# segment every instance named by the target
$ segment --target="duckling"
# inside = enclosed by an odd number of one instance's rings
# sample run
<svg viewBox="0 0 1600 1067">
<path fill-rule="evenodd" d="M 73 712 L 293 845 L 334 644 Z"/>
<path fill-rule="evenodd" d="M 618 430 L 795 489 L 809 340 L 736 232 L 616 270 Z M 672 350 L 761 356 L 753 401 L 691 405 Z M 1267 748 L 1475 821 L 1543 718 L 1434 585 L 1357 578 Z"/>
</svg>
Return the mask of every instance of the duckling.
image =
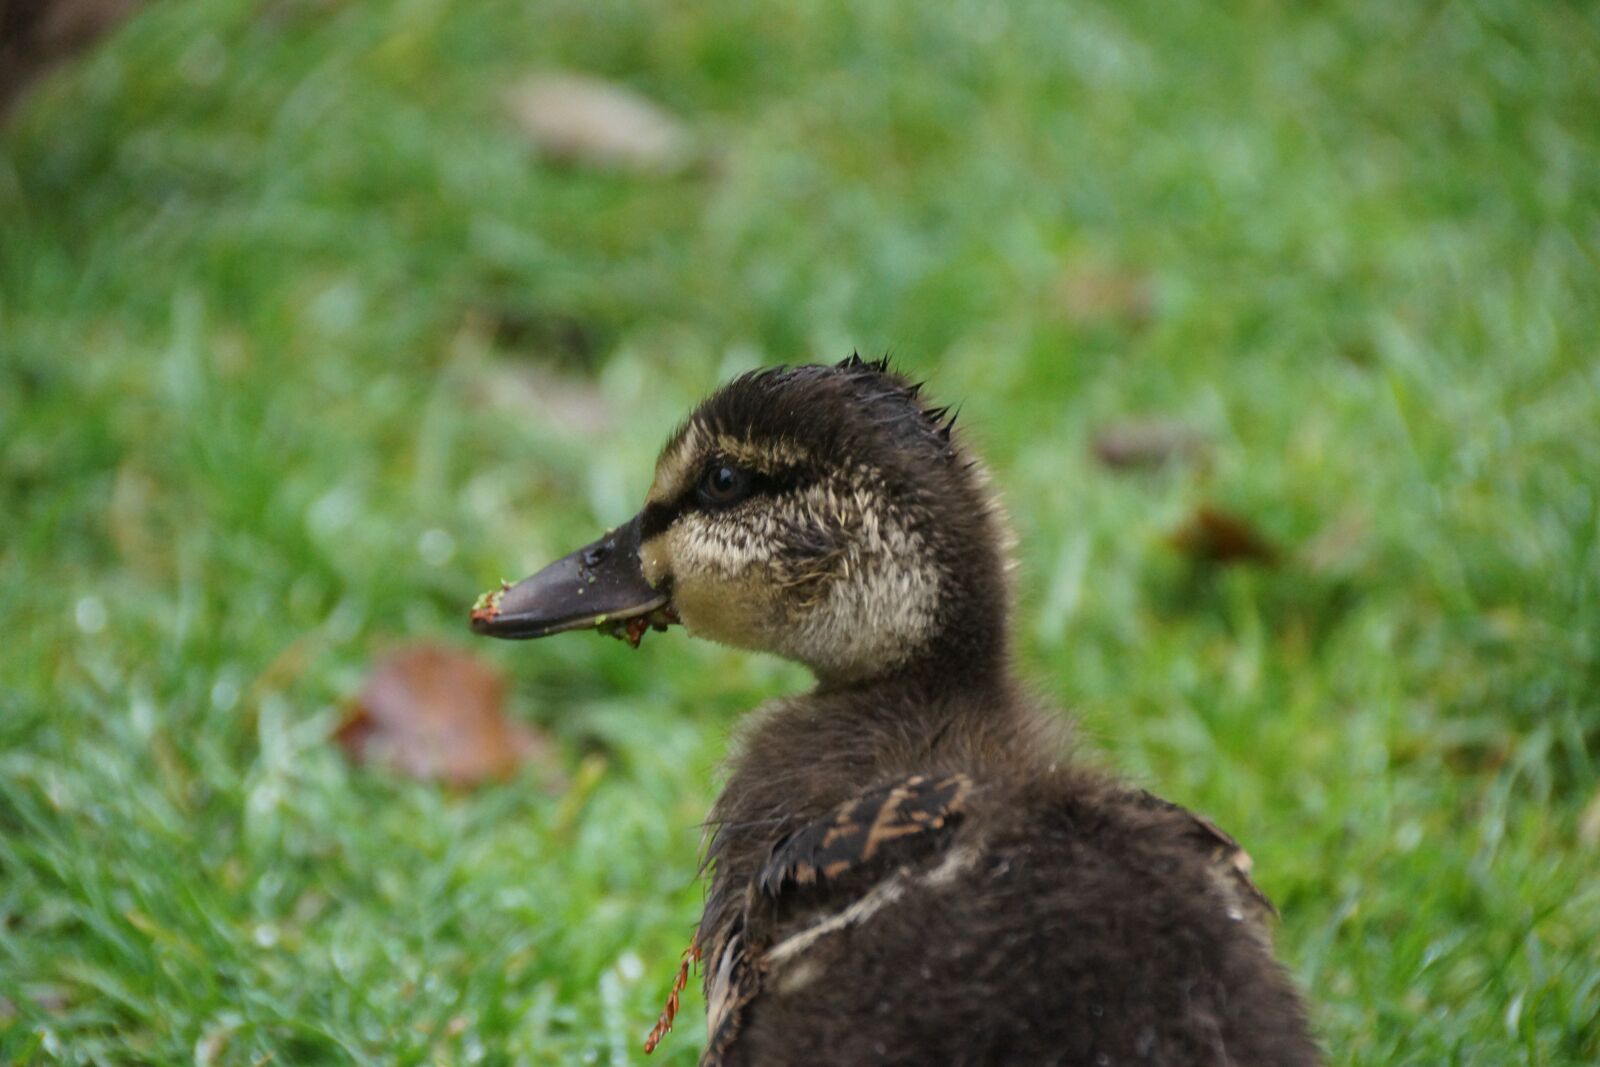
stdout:
<svg viewBox="0 0 1600 1067">
<path fill-rule="evenodd" d="M 643 509 L 625 526 L 476 605 L 472 625 L 479 634 L 519 639 L 600 626 L 636 642 L 645 630 L 680 623 L 694 636 L 791 658 L 812 670 L 815 689 L 765 705 L 744 723 L 707 825 L 705 906 L 689 954 L 701 962 L 709 1028 L 701 1065 L 867 1064 L 1310 1065 L 1321 1061 L 1302 1002 L 1269 943 L 1270 906 L 1249 878 L 1249 856 L 1213 823 L 1075 760 L 1065 725 L 1015 678 L 1008 636 L 1010 533 L 984 467 L 969 451 L 949 409 L 932 405 L 886 362 L 851 358 L 835 366 L 778 367 L 742 375 L 705 400 L 664 446 Z"/>
</svg>

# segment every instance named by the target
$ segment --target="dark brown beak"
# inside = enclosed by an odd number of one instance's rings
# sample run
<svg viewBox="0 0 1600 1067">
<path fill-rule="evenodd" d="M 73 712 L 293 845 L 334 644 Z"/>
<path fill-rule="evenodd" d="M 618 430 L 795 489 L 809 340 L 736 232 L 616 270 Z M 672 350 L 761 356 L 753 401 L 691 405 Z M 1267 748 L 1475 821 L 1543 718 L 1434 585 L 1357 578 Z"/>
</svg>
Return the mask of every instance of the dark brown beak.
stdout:
<svg viewBox="0 0 1600 1067">
<path fill-rule="evenodd" d="M 643 577 L 639 556 L 639 516 L 596 541 L 552 563 L 525 580 L 482 597 L 472 611 L 471 624 L 474 633 L 508 639 L 529 639 L 584 628 L 624 629 L 623 624 L 640 620 L 627 631 L 643 630 L 645 618 L 661 626 L 670 616 L 669 597 L 653 588 Z"/>
</svg>

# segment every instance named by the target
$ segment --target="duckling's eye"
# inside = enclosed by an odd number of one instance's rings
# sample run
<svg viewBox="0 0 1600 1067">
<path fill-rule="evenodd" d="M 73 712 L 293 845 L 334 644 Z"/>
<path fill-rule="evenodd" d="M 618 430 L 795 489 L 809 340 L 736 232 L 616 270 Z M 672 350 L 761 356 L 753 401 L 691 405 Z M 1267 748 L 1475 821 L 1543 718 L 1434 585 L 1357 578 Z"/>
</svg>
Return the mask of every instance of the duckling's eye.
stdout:
<svg viewBox="0 0 1600 1067">
<path fill-rule="evenodd" d="M 749 494 L 752 484 L 751 476 L 747 471 L 727 463 L 713 462 L 705 469 L 697 489 L 698 496 L 704 505 L 725 506 L 738 502 Z"/>
</svg>

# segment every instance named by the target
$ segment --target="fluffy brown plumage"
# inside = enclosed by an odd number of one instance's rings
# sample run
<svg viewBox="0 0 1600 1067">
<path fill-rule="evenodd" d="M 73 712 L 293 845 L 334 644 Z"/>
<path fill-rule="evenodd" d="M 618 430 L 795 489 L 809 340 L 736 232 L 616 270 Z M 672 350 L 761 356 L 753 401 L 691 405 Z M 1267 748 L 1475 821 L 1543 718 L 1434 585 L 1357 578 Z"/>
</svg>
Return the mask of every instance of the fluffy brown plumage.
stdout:
<svg viewBox="0 0 1600 1067">
<path fill-rule="evenodd" d="M 1025 1064 L 1308 1065 L 1320 1062 L 1297 992 L 1271 953 L 1267 903 L 1248 878 L 1249 857 L 1212 823 L 1073 761 L 1063 719 L 1041 707 L 1014 678 L 1008 648 L 1007 531 L 982 468 L 966 451 L 945 410 L 926 407 L 918 388 L 879 363 L 853 358 L 838 366 L 777 369 L 742 376 L 705 402 L 666 447 L 635 532 L 645 609 L 721 641 L 785 654 L 811 666 L 820 680 L 814 691 L 765 706 L 745 724 L 709 823 L 705 868 L 711 882 L 695 945 L 702 958 L 710 1028 L 702 1064 Z"/>
</svg>

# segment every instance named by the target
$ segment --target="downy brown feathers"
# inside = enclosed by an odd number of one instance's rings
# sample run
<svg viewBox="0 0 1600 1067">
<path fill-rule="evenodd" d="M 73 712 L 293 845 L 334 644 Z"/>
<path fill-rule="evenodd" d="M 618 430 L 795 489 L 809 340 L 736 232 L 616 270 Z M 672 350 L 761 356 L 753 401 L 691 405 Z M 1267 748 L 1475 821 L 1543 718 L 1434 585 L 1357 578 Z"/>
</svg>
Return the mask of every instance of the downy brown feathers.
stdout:
<svg viewBox="0 0 1600 1067">
<path fill-rule="evenodd" d="M 1075 762 L 1063 723 L 1014 680 L 1008 649 L 1007 531 L 982 467 L 966 451 L 952 414 L 882 362 L 852 358 L 839 365 L 783 368 L 743 375 L 706 401 L 665 446 L 641 523 L 643 572 L 656 589 L 667 591 L 691 632 L 800 659 L 818 674 L 816 690 L 763 707 L 744 726 L 708 825 L 706 906 L 696 937 L 710 1016 L 704 1064 L 833 1064 L 1310 1065 L 1320 1061 L 1297 993 L 1270 951 L 1269 907 L 1249 877 L 1249 856 L 1210 822 Z"/>
</svg>

